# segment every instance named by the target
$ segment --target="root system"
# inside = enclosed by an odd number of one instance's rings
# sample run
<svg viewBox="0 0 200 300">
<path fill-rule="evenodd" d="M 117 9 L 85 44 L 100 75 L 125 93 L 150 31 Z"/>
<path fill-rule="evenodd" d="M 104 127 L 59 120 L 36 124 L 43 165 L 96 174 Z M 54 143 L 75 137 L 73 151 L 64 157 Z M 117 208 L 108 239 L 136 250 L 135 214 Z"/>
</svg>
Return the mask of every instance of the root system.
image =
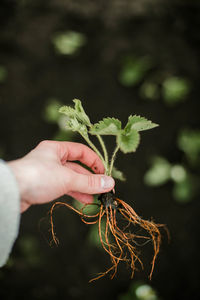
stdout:
<svg viewBox="0 0 200 300">
<path fill-rule="evenodd" d="M 101 203 L 92 205 L 99 205 L 99 212 L 94 215 L 88 215 L 84 214 L 84 207 L 79 211 L 67 203 L 63 202 L 55 202 L 50 211 L 51 219 L 51 229 L 54 242 L 58 245 L 58 240 L 55 233 L 53 219 L 53 211 L 55 206 L 62 205 L 66 206 L 80 215 L 82 221 L 87 224 L 98 224 L 98 229 L 100 241 L 103 248 L 108 254 L 110 257 L 112 265 L 109 269 L 89 281 L 91 282 L 98 279 L 109 273 L 111 274 L 111 280 L 115 277 L 120 262 L 124 262 L 131 268 L 131 278 L 133 278 L 136 268 L 138 262 L 143 270 L 143 264 L 139 256 L 139 252 L 138 248 L 150 242 L 152 243 L 154 252 L 151 264 L 151 270 L 149 276 L 151 280 L 155 264 L 155 261 L 159 252 L 161 241 L 161 234 L 159 229 L 162 227 L 168 232 L 164 224 L 156 224 L 152 221 L 144 220 L 140 218 L 130 205 L 116 197 L 112 192 L 108 193 L 102 194 L 98 198 Z M 105 226 L 102 226 L 103 222 L 105 219 Z"/>
</svg>

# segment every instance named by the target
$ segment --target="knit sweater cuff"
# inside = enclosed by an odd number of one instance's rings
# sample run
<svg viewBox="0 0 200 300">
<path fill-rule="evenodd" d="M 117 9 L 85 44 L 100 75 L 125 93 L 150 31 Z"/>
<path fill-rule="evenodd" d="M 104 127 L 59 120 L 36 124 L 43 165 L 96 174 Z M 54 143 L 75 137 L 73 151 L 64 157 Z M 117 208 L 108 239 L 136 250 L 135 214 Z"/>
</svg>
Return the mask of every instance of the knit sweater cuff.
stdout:
<svg viewBox="0 0 200 300">
<path fill-rule="evenodd" d="M 4 161 L 0 160 L 0 267 L 2 267 L 6 262 L 12 249 L 14 243 L 18 234 L 19 229 L 20 217 L 20 197 L 18 185 L 14 175 L 8 165 Z"/>
</svg>

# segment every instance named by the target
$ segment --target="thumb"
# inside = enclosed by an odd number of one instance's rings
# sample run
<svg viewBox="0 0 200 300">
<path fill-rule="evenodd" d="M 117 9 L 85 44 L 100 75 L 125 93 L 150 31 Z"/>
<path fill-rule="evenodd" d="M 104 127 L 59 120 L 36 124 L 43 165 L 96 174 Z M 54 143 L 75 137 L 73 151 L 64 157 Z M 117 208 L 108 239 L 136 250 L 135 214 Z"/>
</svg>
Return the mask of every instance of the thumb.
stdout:
<svg viewBox="0 0 200 300">
<path fill-rule="evenodd" d="M 95 194 L 107 192 L 114 188 L 115 182 L 113 178 L 109 176 L 104 175 L 88 174 L 89 175 L 81 174 L 77 173 L 72 170 L 71 169 L 70 179 L 68 185 L 68 187 L 70 191 L 79 192 L 87 194 Z"/>
</svg>

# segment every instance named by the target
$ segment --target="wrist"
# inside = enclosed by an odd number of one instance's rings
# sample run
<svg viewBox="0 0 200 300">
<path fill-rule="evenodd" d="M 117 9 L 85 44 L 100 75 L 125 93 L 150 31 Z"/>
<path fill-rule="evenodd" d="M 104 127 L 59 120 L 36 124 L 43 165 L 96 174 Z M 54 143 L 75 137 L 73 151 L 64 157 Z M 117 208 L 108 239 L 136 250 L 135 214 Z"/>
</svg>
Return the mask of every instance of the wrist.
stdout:
<svg viewBox="0 0 200 300">
<path fill-rule="evenodd" d="M 18 159 L 13 161 L 8 162 L 8 166 L 9 166 L 16 179 L 18 185 L 20 196 L 20 200 L 21 210 L 22 212 L 27 209 L 30 205 L 29 200 L 29 196 L 31 188 L 31 179 L 33 176 L 35 172 L 29 165 L 28 162 L 27 162 L 22 159 Z"/>
</svg>

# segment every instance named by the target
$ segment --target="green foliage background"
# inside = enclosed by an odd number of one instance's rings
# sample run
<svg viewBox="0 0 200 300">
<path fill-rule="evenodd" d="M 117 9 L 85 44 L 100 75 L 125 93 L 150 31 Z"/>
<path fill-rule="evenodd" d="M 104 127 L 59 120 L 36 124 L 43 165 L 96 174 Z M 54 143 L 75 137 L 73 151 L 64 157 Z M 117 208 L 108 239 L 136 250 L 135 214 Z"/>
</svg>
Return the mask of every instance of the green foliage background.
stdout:
<svg viewBox="0 0 200 300">
<path fill-rule="evenodd" d="M 124 155 L 119 153 L 115 164 L 126 175 L 126 182 L 117 182 L 116 193 L 135 208 L 138 214 L 147 219 L 153 217 L 155 221 L 167 224 L 171 234 L 170 243 L 164 238 L 152 281 L 148 281 L 149 264 L 152 256 L 151 247 L 142 247 L 145 270 L 137 272 L 135 277 L 132 281 L 125 265 L 120 267 L 117 278 L 112 281 L 105 278 L 93 284 L 87 283 L 95 274 L 102 271 L 109 265 L 109 259 L 99 246 L 97 235 L 97 228 L 84 225 L 76 215 L 64 208 L 57 209 L 55 213 L 56 231 L 60 241 L 59 247 L 50 247 L 49 218 L 48 212 L 51 205 L 32 207 L 22 215 L 20 233 L 7 265 L 0 270 L 0 299 L 80 299 L 116 299 L 120 300 L 143 299 L 149 300 L 164 299 L 198 299 L 200 290 L 199 285 L 199 272 L 200 262 L 198 251 L 200 243 L 199 214 L 200 203 L 199 199 L 200 159 L 199 97 L 200 93 L 199 79 L 200 27 L 200 2 L 193 0 L 160 1 L 152 0 L 112 0 L 108 1 L 72 0 L 1 0 L 0 7 L 0 157 L 6 160 L 11 160 L 24 155 L 44 139 L 71 140 L 78 142 L 84 142 L 79 136 L 64 129 L 66 121 L 65 116 L 58 113 L 58 108 L 63 105 L 70 105 L 73 98 L 80 98 L 93 124 L 106 117 L 115 117 L 121 120 L 123 129 L 129 115 L 140 115 L 161 125 L 149 132 L 142 133 L 142 139 L 136 153 Z M 112 152 L 115 138 L 105 138 L 107 147 Z"/>
</svg>

